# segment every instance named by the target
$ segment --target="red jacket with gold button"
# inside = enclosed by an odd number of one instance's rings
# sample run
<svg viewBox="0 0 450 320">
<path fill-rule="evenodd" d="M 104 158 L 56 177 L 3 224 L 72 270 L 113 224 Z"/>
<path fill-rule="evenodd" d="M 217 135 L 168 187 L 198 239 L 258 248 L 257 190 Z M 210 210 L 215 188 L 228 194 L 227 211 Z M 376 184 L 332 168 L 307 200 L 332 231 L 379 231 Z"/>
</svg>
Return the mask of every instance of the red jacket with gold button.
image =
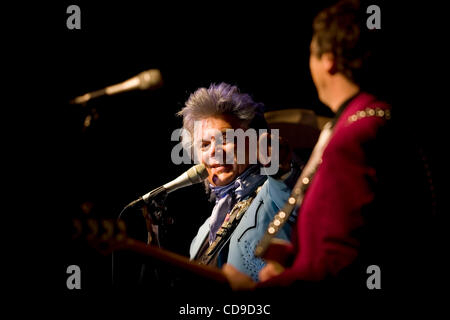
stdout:
<svg viewBox="0 0 450 320">
<path fill-rule="evenodd" d="M 322 156 L 322 161 L 312 181 L 299 210 L 296 225 L 296 233 L 292 240 L 293 263 L 281 274 L 265 282 L 258 284 L 262 286 L 282 286 L 291 284 L 297 280 L 315 281 L 337 276 L 344 270 L 353 264 L 363 252 L 365 237 L 365 229 L 371 218 L 366 216 L 365 208 L 374 201 L 376 191 L 377 179 L 376 162 L 372 158 L 377 151 L 371 150 L 378 137 L 380 131 L 386 124 L 390 116 L 390 108 L 388 104 L 379 101 L 372 95 L 365 93 L 358 93 L 347 105 L 335 124 L 332 135 Z"/>
</svg>

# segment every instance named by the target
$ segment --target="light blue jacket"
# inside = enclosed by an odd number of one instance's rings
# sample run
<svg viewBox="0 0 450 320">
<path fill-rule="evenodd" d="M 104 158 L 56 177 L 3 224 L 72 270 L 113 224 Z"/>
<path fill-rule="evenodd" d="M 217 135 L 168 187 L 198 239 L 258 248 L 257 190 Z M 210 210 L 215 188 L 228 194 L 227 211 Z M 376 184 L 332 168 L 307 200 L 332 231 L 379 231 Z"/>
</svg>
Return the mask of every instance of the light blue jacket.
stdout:
<svg viewBox="0 0 450 320">
<path fill-rule="evenodd" d="M 240 271 L 248 275 L 256 281 L 258 281 L 258 274 L 260 270 L 265 264 L 263 260 L 254 256 L 254 251 L 256 246 L 265 233 L 269 224 L 277 213 L 287 201 L 290 195 L 290 188 L 283 182 L 269 177 L 263 184 L 261 189 L 254 199 L 229 239 L 229 245 L 226 259 L 218 259 L 223 262 L 217 267 L 221 267 L 223 263 L 227 262 L 235 267 Z M 200 227 L 196 236 L 193 240 L 190 247 L 190 256 L 193 260 L 209 233 L 209 218 L 207 218 L 203 225 Z M 287 222 L 277 235 L 277 237 L 289 241 L 291 232 L 291 225 Z"/>
</svg>

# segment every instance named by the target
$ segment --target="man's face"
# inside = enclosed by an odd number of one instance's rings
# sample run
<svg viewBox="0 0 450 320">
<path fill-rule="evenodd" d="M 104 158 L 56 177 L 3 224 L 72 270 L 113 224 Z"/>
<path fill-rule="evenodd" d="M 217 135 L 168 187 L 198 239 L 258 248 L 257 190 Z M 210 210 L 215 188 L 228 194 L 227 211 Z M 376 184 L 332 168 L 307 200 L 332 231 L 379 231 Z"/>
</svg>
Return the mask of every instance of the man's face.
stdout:
<svg viewBox="0 0 450 320">
<path fill-rule="evenodd" d="M 309 62 L 312 79 L 317 90 L 319 98 L 324 103 L 324 92 L 326 89 L 326 77 L 327 73 L 326 66 L 323 61 L 324 55 L 319 57 L 316 52 L 317 52 L 317 44 L 315 39 L 313 38 L 310 45 L 310 58 Z"/>
<path fill-rule="evenodd" d="M 223 115 L 219 116 L 210 117 L 200 120 L 198 130 L 194 132 L 195 148 L 201 163 L 205 164 L 208 172 L 208 181 L 215 186 L 223 186 L 228 184 L 240 175 L 248 166 L 248 156 L 246 156 L 246 160 L 244 164 L 238 164 L 236 155 L 235 142 L 226 140 L 226 129 L 236 129 L 240 128 L 244 130 L 247 129 L 241 127 L 238 120 L 230 116 Z M 230 155 L 234 151 L 234 162 L 226 165 L 225 161 L 227 154 Z M 222 139 L 222 145 L 216 145 L 217 133 L 220 132 Z M 220 151 L 220 147 L 222 151 L 222 157 L 217 156 Z"/>
</svg>

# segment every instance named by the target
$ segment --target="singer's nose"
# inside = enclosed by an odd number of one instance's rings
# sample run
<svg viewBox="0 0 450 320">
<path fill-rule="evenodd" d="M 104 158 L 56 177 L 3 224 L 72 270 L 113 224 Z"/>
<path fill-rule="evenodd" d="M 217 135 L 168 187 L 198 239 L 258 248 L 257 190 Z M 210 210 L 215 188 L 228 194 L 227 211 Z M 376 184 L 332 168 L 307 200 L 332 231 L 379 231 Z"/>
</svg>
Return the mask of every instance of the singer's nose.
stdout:
<svg viewBox="0 0 450 320">
<path fill-rule="evenodd" d="M 211 141 L 209 152 L 209 157 L 212 158 L 215 156 L 216 150 L 216 143 L 214 138 L 212 138 Z"/>
<path fill-rule="evenodd" d="M 207 150 L 205 155 L 206 155 L 205 163 L 210 166 L 213 165 L 219 164 L 223 164 L 223 147 L 220 143 L 216 143 L 216 139 L 212 138 L 208 150 Z"/>
</svg>

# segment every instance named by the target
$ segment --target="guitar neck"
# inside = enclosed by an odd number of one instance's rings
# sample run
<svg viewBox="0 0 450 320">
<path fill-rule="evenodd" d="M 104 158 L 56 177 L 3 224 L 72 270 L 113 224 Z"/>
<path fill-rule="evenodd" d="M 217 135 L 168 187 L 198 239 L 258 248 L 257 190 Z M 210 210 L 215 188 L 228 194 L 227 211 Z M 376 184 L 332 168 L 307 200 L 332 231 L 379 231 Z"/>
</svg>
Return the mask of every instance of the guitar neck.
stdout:
<svg viewBox="0 0 450 320">
<path fill-rule="evenodd" d="M 160 248 L 152 245 L 149 245 L 144 242 L 129 238 L 117 245 L 117 249 L 125 250 L 129 250 L 155 259 L 200 276 L 217 282 L 223 284 L 227 284 L 228 282 L 225 276 L 221 270 L 217 268 L 205 265 L 198 264 L 181 255 Z"/>
</svg>

